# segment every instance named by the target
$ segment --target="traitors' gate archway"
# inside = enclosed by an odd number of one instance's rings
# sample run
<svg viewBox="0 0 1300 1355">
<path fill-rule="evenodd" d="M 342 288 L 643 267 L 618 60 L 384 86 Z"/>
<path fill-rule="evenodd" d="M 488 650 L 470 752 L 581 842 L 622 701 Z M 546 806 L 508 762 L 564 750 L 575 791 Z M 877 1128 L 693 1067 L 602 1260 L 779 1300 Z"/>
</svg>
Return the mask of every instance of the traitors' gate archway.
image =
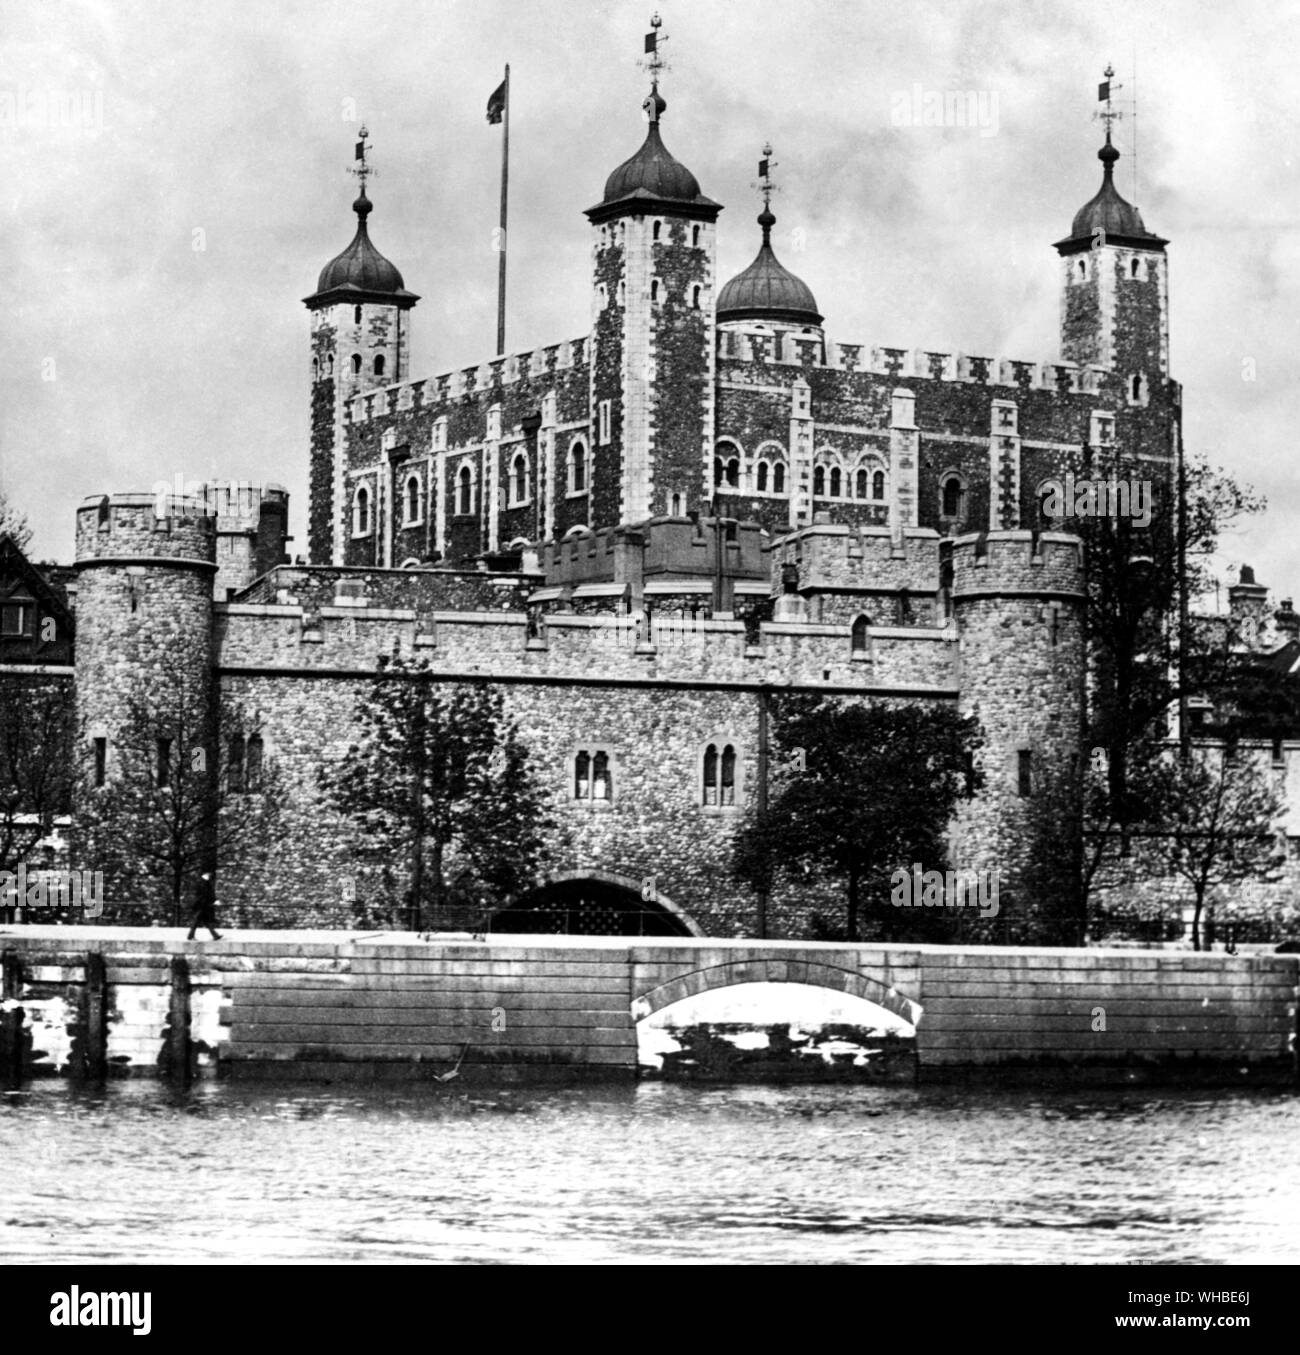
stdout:
<svg viewBox="0 0 1300 1355">
<path fill-rule="evenodd" d="M 667 937 L 696 937 L 704 934 L 698 925 L 672 901 L 657 891 L 653 900 L 643 899 L 640 882 L 606 872 L 590 870 L 560 873 L 492 917 L 489 929 L 492 933 Z"/>
<path fill-rule="evenodd" d="M 850 956 L 845 964 L 838 955 L 825 962 L 800 958 L 751 956 L 710 964 L 647 987 L 647 982 L 668 957 L 636 957 L 636 984 L 641 994 L 632 1001 L 632 1016 L 637 1022 L 672 1004 L 712 989 L 751 983 L 795 983 L 824 988 L 859 997 L 888 1011 L 916 1027 L 922 1007 L 885 978 L 874 978 L 857 967 L 857 956 Z"/>
</svg>

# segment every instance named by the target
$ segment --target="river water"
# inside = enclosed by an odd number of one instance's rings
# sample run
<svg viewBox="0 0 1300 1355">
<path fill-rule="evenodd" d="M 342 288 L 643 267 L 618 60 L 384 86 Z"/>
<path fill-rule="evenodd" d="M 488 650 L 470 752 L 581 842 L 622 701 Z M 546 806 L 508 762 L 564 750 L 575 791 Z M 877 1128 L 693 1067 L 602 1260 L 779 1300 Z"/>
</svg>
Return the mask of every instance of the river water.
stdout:
<svg viewBox="0 0 1300 1355">
<path fill-rule="evenodd" d="M 487 1262 L 1293 1263 L 1300 1260 L 1300 1098 L 1287 1092 L 1001 1091 L 892 1086 L 716 1087 L 659 1083 L 580 1089 L 425 1088 L 398 1092 L 212 1082 L 181 1094 L 154 1082 L 120 1082 L 94 1095 L 51 1080 L 0 1097 L 0 1262 Z"/>
</svg>

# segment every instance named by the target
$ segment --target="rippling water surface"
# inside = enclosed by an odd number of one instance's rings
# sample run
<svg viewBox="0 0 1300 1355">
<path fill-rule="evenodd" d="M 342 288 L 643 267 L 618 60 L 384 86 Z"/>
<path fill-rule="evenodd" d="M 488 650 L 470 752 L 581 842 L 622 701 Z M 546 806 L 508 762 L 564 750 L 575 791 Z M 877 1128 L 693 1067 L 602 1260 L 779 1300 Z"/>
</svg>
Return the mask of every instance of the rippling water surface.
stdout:
<svg viewBox="0 0 1300 1355">
<path fill-rule="evenodd" d="M 186 1095 L 141 1082 L 116 1084 L 95 1096 L 52 1082 L 0 1097 L 0 1260 L 55 1262 L 718 1262 L 1297 1262 L 1300 1256 L 1300 1096 L 1279 1092 L 999 1092 L 895 1087 L 715 1088 L 646 1083 L 623 1089 L 377 1092 L 209 1083 Z"/>
</svg>

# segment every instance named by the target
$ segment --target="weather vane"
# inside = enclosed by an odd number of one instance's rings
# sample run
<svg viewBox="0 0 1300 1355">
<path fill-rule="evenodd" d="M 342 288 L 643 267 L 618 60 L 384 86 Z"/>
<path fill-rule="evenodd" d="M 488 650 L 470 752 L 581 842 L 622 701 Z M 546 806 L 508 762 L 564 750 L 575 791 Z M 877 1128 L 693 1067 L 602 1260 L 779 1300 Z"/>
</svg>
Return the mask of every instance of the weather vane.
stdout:
<svg viewBox="0 0 1300 1355">
<path fill-rule="evenodd" d="M 354 158 L 357 164 L 350 168 L 350 172 L 359 178 L 361 182 L 361 190 L 364 195 L 366 178 L 378 172 L 367 162 L 367 154 L 371 147 L 367 141 L 368 129 L 363 123 L 359 130 L 359 139 L 356 144 Z"/>
<path fill-rule="evenodd" d="M 773 148 L 770 142 L 766 142 L 762 149 L 762 158 L 758 165 L 758 178 L 750 185 L 762 194 L 765 210 L 770 209 L 771 194 L 780 191 L 778 186 L 772 181 L 771 172 L 778 167 L 778 163 L 770 159 L 773 152 Z"/>
<path fill-rule="evenodd" d="M 645 34 L 644 49 L 647 58 L 637 64 L 650 72 L 652 80 L 652 92 L 657 91 L 659 77 L 662 72 L 671 69 L 664 60 L 659 49 L 659 44 L 668 40 L 667 35 L 662 35 L 659 31 L 662 26 L 662 20 L 657 10 L 652 16 L 650 21 L 652 32 Z"/>
<path fill-rule="evenodd" d="M 1105 121 L 1107 142 L 1110 142 L 1112 122 L 1123 119 L 1122 112 L 1114 111 L 1111 102 L 1112 91 L 1122 90 L 1123 86 L 1112 82 L 1112 78 L 1115 73 L 1112 65 L 1108 64 L 1104 72 L 1105 79 L 1098 87 L 1098 97 L 1100 102 L 1104 102 L 1106 106 L 1105 110 L 1094 113 L 1094 117 Z"/>
</svg>

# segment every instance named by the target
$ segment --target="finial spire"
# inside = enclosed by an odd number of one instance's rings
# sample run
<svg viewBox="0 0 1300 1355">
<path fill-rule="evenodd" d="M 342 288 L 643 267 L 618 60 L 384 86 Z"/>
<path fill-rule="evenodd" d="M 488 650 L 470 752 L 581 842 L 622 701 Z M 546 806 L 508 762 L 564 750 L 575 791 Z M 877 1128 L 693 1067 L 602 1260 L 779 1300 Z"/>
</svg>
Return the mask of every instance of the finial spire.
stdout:
<svg viewBox="0 0 1300 1355">
<path fill-rule="evenodd" d="M 757 220 L 763 229 L 764 245 L 770 243 L 770 233 L 776 219 L 770 209 L 771 195 L 780 190 L 772 178 L 772 171 L 778 167 L 777 163 L 771 159 L 773 148 L 770 141 L 765 143 L 762 149 L 762 158 L 758 165 L 758 179 L 751 185 L 761 193 L 763 201 L 763 210 Z"/>
<path fill-rule="evenodd" d="M 651 92 L 643 103 L 643 108 L 650 122 L 657 123 L 661 114 L 666 108 L 666 103 L 659 94 L 659 77 L 662 72 L 669 69 L 659 49 L 659 43 L 669 40 L 667 35 L 661 35 L 659 31 L 662 25 L 662 19 L 657 11 L 652 14 L 650 22 L 652 32 L 645 34 L 644 49 L 647 58 L 641 63 L 651 76 Z"/>
</svg>

